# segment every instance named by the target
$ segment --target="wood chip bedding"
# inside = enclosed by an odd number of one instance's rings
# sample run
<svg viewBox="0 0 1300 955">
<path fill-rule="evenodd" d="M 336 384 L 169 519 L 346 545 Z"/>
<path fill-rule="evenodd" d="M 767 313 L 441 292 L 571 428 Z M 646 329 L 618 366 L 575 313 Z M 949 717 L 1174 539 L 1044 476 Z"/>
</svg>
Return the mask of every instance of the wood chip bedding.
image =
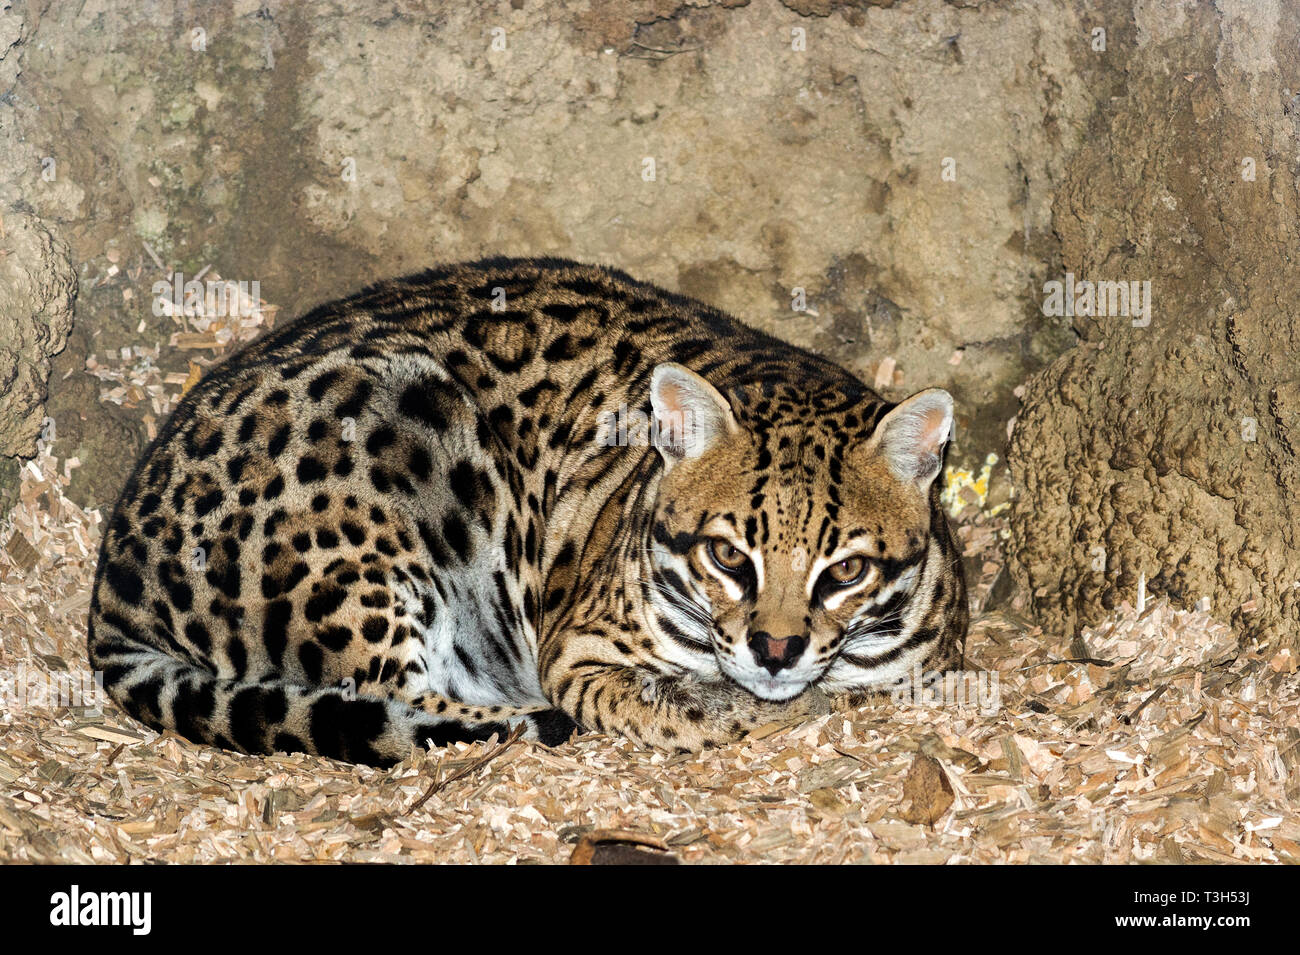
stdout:
<svg viewBox="0 0 1300 955">
<path fill-rule="evenodd" d="M 920 863 L 1300 862 L 1300 680 L 1293 652 L 1242 648 L 1227 627 L 1201 612 L 1178 610 L 1163 599 L 1121 608 L 1112 620 L 1068 643 L 1046 635 L 1008 608 L 977 615 L 968 644 L 968 669 L 983 672 L 985 694 L 998 691 L 997 707 L 971 693 L 966 706 L 884 698 L 870 707 L 797 726 L 767 726 L 740 743 L 688 757 L 638 750 L 624 740 L 588 735 L 553 750 L 514 739 L 418 753 L 388 772 L 305 756 L 244 757 L 151 732 L 126 718 L 108 701 L 97 711 L 84 652 L 86 614 L 102 516 L 79 508 L 63 494 L 76 460 L 59 462 L 45 453 L 24 466 L 19 503 L 0 525 L 0 855 L 3 862 L 356 862 L 561 863 L 648 858 L 687 862 Z M 978 604 L 988 597 L 999 574 L 997 522 L 978 514 L 961 525 Z"/>
</svg>

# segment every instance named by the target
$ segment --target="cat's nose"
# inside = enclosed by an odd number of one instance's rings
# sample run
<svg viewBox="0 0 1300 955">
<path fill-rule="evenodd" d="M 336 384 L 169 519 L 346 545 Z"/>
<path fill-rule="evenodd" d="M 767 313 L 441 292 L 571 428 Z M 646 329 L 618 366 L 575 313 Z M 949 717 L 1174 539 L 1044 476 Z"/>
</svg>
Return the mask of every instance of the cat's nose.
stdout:
<svg viewBox="0 0 1300 955">
<path fill-rule="evenodd" d="M 774 676 L 781 670 L 792 666 L 802 654 L 808 643 L 807 637 L 792 635 L 780 638 L 773 637 L 765 631 L 759 631 L 749 635 L 748 644 L 757 662 Z"/>
</svg>

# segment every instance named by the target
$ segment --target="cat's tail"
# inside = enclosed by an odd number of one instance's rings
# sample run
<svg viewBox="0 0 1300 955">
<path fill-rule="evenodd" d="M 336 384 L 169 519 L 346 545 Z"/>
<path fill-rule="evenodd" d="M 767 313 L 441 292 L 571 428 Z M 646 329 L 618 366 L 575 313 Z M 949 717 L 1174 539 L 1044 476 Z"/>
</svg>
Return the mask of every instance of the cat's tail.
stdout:
<svg viewBox="0 0 1300 955">
<path fill-rule="evenodd" d="M 108 694 L 131 716 L 157 731 L 171 730 L 189 740 L 249 753 L 304 752 L 355 763 L 387 767 L 409 756 L 412 748 L 505 737 L 522 722 L 526 736 L 552 746 L 568 739 L 575 727 L 574 722 L 558 710 L 533 711 L 471 706 L 427 699 L 419 709 L 403 701 L 363 696 L 343 687 L 308 687 L 278 680 L 251 681 L 219 678 L 211 669 L 160 648 L 123 615 L 100 607 L 96 599 L 91 609 L 88 633 L 89 659 Z"/>
</svg>

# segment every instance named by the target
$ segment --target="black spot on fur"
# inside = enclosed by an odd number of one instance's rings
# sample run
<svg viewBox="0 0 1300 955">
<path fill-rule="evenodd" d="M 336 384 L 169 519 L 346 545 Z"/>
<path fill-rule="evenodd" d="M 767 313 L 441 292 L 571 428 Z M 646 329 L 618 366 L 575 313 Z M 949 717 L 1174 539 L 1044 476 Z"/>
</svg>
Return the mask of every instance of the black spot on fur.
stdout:
<svg viewBox="0 0 1300 955">
<path fill-rule="evenodd" d="M 114 560 L 105 566 L 105 579 L 113 591 L 124 601 L 131 604 L 138 604 L 143 594 L 143 581 L 140 575 L 134 569 Z"/>
<path fill-rule="evenodd" d="M 533 723 L 537 731 L 539 742 L 547 746 L 557 746 L 566 742 L 578 728 L 575 722 L 566 714 L 559 710 L 548 710 L 528 716 L 529 720 Z"/>
<path fill-rule="evenodd" d="M 299 460 L 296 471 L 298 481 L 302 484 L 308 484 L 323 480 L 328 475 L 328 470 L 319 459 L 311 455 L 305 455 Z"/>
<path fill-rule="evenodd" d="M 215 710 L 215 687 L 211 680 L 205 679 L 180 681 L 172 705 L 172 711 L 176 731 L 184 737 L 192 741 L 201 742 L 206 739 L 205 725 Z"/>
<path fill-rule="evenodd" d="M 315 639 L 328 649 L 337 652 L 346 648 L 351 641 L 352 632 L 348 627 L 340 626 L 332 626 L 319 629 L 315 632 Z"/>
<path fill-rule="evenodd" d="M 346 590 L 331 584 L 323 587 L 320 592 L 312 596 L 307 602 L 304 608 L 304 614 L 307 620 L 313 622 L 318 622 L 339 608 L 347 597 Z"/>
<path fill-rule="evenodd" d="M 385 590 L 376 590 L 363 595 L 360 599 L 361 605 L 369 609 L 379 609 L 389 607 L 391 600 L 389 593 Z"/>
<path fill-rule="evenodd" d="M 194 512 L 196 516 L 201 517 L 205 516 L 222 503 L 224 499 L 224 494 L 220 489 L 211 491 L 195 500 L 194 505 Z"/>
<path fill-rule="evenodd" d="M 371 616 L 366 619 L 362 626 L 362 635 L 368 643 L 380 643 L 387 635 L 388 623 L 382 616 Z"/>
<path fill-rule="evenodd" d="M 230 702 L 229 721 L 232 738 L 239 748 L 251 752 L 262 752 L 265 748 L 266 731 L 270 726 L 283 720 L 287 714 L 287 703 L 284 692 L 278 688 L 254 686 L 239 691 Z"/>
<path fill-rule="evenodd" d="M 242 679 L 247 671 L 247 650 L 242 640 L 237 636 L 232 636 L 226 646 L 227 656 L 236 679 Z"/>
<path fill-rule="evenodd" d="M 219 430 L 213 430 L 205 439 L 191 443 L 189 449 L 192 455 L 198 459 L 204 459 L 213 455 L 220 449 L 224 441 L 224 434 Z"/>
<path fill-rule="evenodd" d="M 564 361 L 575 357 L 576 352 L 571 335 L 564 333 L 555 339 L 543 352 L 543 359 L 549 362 Z"/>
<path fill-rule="evenodd" d="M 394 429 L 384 424 L 371 432 L 366 441 L 366 451 L 373 456 L 377 456 L 386 448 L 392 445 L 396 440 L 396 433 Z"/>
<path fill-rule="evenodd" d="M 176 609 L 182 612 L 189 612 L 193 602 L 193 591 L 189 584 L 182 579 L 170 578 L 163 583 L 172 602 Z"/>
<path fill-rule="evenodd" d="M 360 414 L 373 391 L 373 383 L 368 379 L 362 379 L 356 386 L 351 394 L 336 410 L 340 418 L 348 417 L 354 419 Z"/>
<path fill-rule="evenodd" d="M 196 618 L 188 621 L 184 629 L 185 638 L 201 653 L 207 654 L 211 648 L 211 638 L 208 629 L 204 623 Z"/>
<path fill-rule="evenodd" d="M 332 369 L 321 374 L 312 381 L 308 388 L 308 394 L 313 401 L 320 401 L 327 391 L 342 378 L 342 373 L 337 369 Z"/>
<path fill-rule="evenodd" d="M 284 480 L 282 475 L 276 474 L 274 478 L 268 483 L 263 492 L 263 499 L 269 501 L 277 499 L 282 493 L 284 489 Z"/>
<path fill-rule="evenodd" d="M 424 383 L 411 385 L 404 391 L 398 403 L 398 409 L 400 413 L 438 431 L 446 429 L 449 423 L 446 416 L 431 391 L 442 386 L 433 380 Z"/>
<path fill-rule="evenodd" d="M 422 447 L 418 446 L 412 449 L 408 459 L 408 468 L 419 481 L 428 481 L 432 470 L 432 460 L 429 452 Z"/>
<path fill-rule="evenodd" d="M 450 514 L 443 519 L 442 526 L 442 537 L 462 562 L 468 562 L 471 552 L 471 545 L 467 527 L 458 514 Z"/>
<path fill-rule="evenodd" d="M 321 681 L 323 665 L 323 653 L 317 644 L 310 642 L 305 642 L 300 645 L 298 652 L 299 660 L 308 681 L 312 684 L 319 684 Z"/>
<path fill-rule="evenodd" d="M 292 613 L 292 604 L 286 599 L 277 599 L 267 604 L 262 629 L 262 642 L 272 665 L 278 667 L 281 663 L 287 643 L 288 629 Z"/>
<path fill-rule="evenodd" d="M 275 431 L 267 445 L 267 452 L 272 458 L 279 457 L 287 445 L 290 434 L 290 426 L 287 424 L 283 424 Z"/>
<path fill-rule="evenodd" d="M 307 747 L 303 740 L 293 734 L 281 731 L 275 734 L 272 746 L 274 751 L 290 753 L 307 751 Z"/>
</svg>

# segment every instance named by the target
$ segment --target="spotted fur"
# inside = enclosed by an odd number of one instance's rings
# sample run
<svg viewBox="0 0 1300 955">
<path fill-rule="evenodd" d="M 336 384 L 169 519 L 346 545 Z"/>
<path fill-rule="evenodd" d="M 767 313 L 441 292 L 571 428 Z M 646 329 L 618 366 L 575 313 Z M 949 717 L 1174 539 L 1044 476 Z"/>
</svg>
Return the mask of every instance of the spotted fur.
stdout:
<svg viewBox="0 0 1300 955">
<path fill-rule="evenodd" d="M 113 698 L 142 723 L 243 752 L 302 751 L 381 766 L 409 755 L 412 745 L 484 738 L 522 722 L 531 736 L 553 744 L 577 728 L 621 733 L 647 744 L 687 750 L 737 737 L 758 724 L 826 710 L 828 702 L 893 684 L 915 664 L 941 665 L 957 658 L 968 618 L 960 562 L 933 484 L 951 428 L 951 400 L 934 389 L 892 406 L 836 365 L 759 333 L 714 309 L 606 269 L 559 260 L 492 260 L 425 271 L 316 309 L 232 357 L 189 392 L 136 468 L 106 529 L 91 608 L 89 654 Z"/>
</svg>

